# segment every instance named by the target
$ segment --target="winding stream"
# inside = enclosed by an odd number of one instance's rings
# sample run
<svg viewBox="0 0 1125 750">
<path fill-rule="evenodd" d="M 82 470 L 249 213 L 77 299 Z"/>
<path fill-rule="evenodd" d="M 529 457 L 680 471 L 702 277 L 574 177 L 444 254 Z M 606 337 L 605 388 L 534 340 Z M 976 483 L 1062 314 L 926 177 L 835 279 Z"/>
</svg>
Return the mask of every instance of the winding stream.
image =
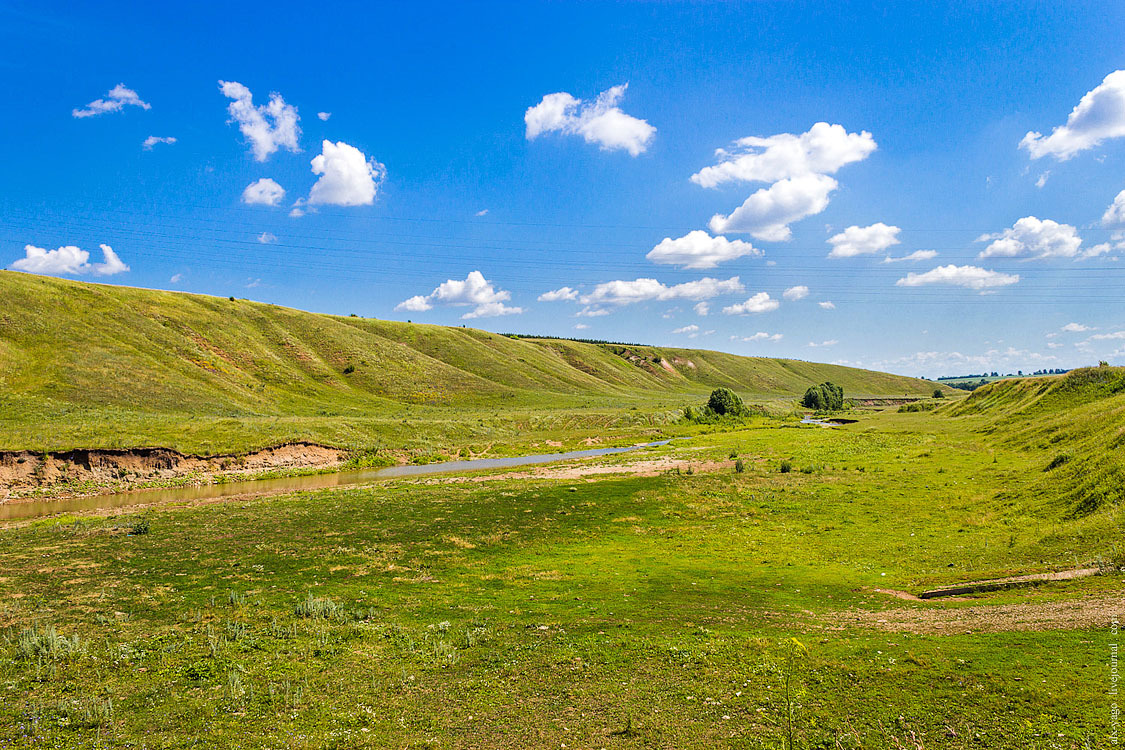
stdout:
<svg viewBox="0 0 1125 750">
<path fill-rule="evenodd" d="M 384 479 L 442 474 L 468 471 L 517 467 L 623 453 L 645 448 L 669 444 L 669 439 L 630 446 L 591 449 L 557 453 L 527 455 L 515 457 L 460 460 L 422 465 L 406 465 L 344 471 L 300 476 L 230 482 L 222 484 L 139 490 L 74 498 L 11 501 L 0 505 L 0 520 L 22 520 L 51 515 L 153 504 L 200 501 L 245 494 L 279 494 L 294 491 L 358 485 Z"/>
</svg>

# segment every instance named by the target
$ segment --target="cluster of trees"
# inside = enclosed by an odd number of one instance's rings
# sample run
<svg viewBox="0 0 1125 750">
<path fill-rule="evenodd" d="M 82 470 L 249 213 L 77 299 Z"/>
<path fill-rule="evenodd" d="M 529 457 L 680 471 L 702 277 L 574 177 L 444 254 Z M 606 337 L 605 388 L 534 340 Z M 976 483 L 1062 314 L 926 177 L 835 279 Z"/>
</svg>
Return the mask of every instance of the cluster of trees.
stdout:
<svg viewBox="0 0 1125 750">
<path fill-rule="evenodd" d="M 819 412 L 836 411 L 841 410 L 844 405 L 844 394 L 842 388 L 830 382 L 825 382 L 819 385 L 809 387 L 801 400 L 801 405 Z"/>
<path fill-rule="evenodd" d="M 748 407 L 734 391 L 725 387 L 721 387 L 712 391 L 706 404 L 698 407 L 687 406 L 684 410 L 684 418 L 690 421 L 705 423 L 713 422 L 733 418 L 737 419 L 756 413 L 763 414 L 764 410 L 759 407 Z"/>
</svg>

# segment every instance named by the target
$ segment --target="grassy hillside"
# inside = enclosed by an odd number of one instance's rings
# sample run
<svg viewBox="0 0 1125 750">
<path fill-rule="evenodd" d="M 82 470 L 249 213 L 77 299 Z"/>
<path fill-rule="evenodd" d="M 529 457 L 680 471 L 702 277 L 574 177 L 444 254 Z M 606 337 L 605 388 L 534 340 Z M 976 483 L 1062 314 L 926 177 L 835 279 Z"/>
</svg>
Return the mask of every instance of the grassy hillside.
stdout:
<svg viewBox="0 0 1125 750">
<path fill-rule="evenodd" d="M 979 418 L 988 420 L 979 429 L 995 436 L 1007 445 L 1040 457 L 1039 478 L 1031 490 L 1044 503 L 1054 505 L 1068 518 L 1082 518 L 1103 509 L 1119 508 L 1125 500 L 1125 459 L 1121 450 L 1125 445 L 1125 367 L 1092 367 L 1075 370 L 1061 376 L 1001 380 L 978 389 L 969 398 L 944 408 L 950 415 L 967 419 Z"/>
<path fill-rule="evenodd" d="M 562 340 L 516 339 L 478 330 L 316 314 L 241 300 L 93 284 L 0 271 L 0 400 L 7 418 L 0 427 L 0 448 L 124 447 L 157 443 L 188 450 L 235 450 L 298 438 L 357 447 L 403 439 L 398 433 L 445 435 L 456 421 L 466 435 L 490 436 L 476 429 L 484 419 L 523 413 L 538 418 L 567 409 L 596 425 L 632 406 L 650 415 L 723 384 L 756 398 L 796 395 L 811 383 L 833 380 L 850 395 L 928 395 L 935 386 L 930 382 L 859 369 L 789 360 L 744 357 L 702 350 L 602 345 Z M 401 430 L 404 419 L 426 425 Z"/>
</svg>

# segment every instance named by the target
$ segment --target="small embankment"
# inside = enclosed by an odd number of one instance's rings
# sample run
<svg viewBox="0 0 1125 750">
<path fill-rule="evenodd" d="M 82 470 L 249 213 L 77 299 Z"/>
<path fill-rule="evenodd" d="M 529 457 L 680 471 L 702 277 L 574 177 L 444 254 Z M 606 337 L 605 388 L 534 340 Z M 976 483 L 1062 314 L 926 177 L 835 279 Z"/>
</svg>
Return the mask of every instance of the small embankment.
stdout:
<svg viewBox="0 0 1125 750">
<path fill-rule="evenodd" d="M 292 443 L 243 454 L 202 456 L 186 454 L 165 448 L 109 449 L 83 449 L 42 453 L 26 451 L 0 451 L 0 490 L 12 491 L 63 484 L 83 484 L 110 485 L 126 482 L 166 479 L 192 474 L 212 474 L 222 472 L 249 472 L 291 468 L 330 468 L 340 465 L 346 458 L 345 451 L 313 443 Z"/>
</svg>

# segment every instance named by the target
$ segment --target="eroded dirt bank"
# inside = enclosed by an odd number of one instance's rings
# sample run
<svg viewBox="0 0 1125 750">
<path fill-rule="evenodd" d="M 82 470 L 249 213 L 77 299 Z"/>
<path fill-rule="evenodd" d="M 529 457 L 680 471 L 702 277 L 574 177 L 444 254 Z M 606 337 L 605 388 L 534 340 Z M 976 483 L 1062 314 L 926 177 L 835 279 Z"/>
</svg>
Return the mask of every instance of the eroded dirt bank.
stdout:
<svg viewBox="0 0 1125 750">
<path fill-rule="evenodd" d="M 295 443 L 273 447 L 242 455 L 196 456 L 164 448 L 115 449 L 82 449 L 43 453 L 24 451 L 0 451 L 0 492 L 71 483 L 113 484 L 127 481 L 171 478 L 190 474 L 245 471 L 250 472 L 284 468 L 329 468 L 340 465 L 346 457 L 345 451 L 310 443 Z"/>
</svg>

